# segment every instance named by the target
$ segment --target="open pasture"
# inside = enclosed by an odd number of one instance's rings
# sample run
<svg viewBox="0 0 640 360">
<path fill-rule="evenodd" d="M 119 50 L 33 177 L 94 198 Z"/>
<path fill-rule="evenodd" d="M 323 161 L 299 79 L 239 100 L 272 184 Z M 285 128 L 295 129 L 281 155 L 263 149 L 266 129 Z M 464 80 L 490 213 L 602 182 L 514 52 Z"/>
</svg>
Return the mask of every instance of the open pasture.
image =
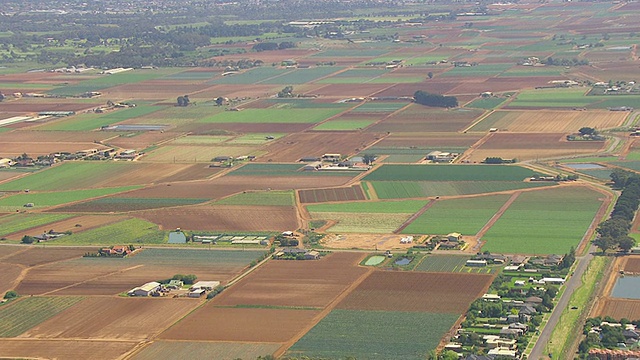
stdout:
<svg viewBox="0 0 640 360">
<path fill-rule="evenodd" d="M 110 75 L 95 75 L 90 79 L 78 82 L 77 84 L 57 88 L 48 92 L 49 94 L 56 95 L 68 95 L 72 96 L 91 91 L 98 91 L 119 85 L 136 83 L 161 77 L 175 72 L 179 72 L 179 69 L 165 68 L 164 69 L 146 70 L 136 70 Z"/>
<path fill-rule="evenodd" d="M 323 123 L 314 127 L 312 130 L 317 131 L 358 131 L 364 129 L 378 120 L 373 119 L 343 118 L 338 119 L 330 120 Z"/>
<path fill-rule="evenodd" d="M 303 337 L 290 348 L 286 355 L 295 357 L 306 356 L 316 358 L 343 358 L 348 355 L 358 359 L 380 360 L 389 359 L 424 360 L 430 350 L 435 350 L 441 339 L 450 329 L 458 318 L 458 315 L 415 312 L 387 311 L 360 311 L 336 309 L 323 319 Z"/>
<path fill-rule="evenodd" d="M 240 85 L 259 84 L 269 79 L 275 78 L 286 73 L 292 72 L 294 70 L 274 67 L 260 67 L 248 70 L 241 73 L 220 77 L 208 82 L 210 84 L 236 84 Z"/>
<path fill-rule="evenodd" d="M 502 111 L 498 110 L 489 115 L 469 131 L 487 131 L 491 128 L 496 128 L 502 131 L 519 132 L 552 133 L 574 133 L 583 127 L 592 127 L 601 130 L 620 126 L 628 116 L 628 112 L 616 112 L 600 110 L 588 111 L 564 111 L 542 110 L 533 112 L 529 111 Z"/>
<path fill-rule="evenodd" d="M 582 186 L 563 186 L 553 189 L 524 192 L 515 200 L 483 237 L 486 243 L 481 250 L 499 253 L 518 254 L 563 254 L 568 252 L 571 247 L 576 248 L 591 224 L 602 203 L 604 196 L 600 193 Z"/>
<path fill-rule="evenodd" d="M 424 206 L 428 202 L 421 200 L 404 200 L 402 201 L 367 202 L 356 202 L 329 204 L 324 204 L 308 205 L 307 208 L 310 212 L 317 212 L 354 213 L 358 214 L 363 213 L 385 213 L 389 214 L 406 213 L 414 213 Z"/>
<path fill-rule="evenodd" d="M 443 200 L 438 200 L 424 213 L 405 228 L 402 232 L 409 234 L 438 234 L 445 235 L 452 232 L 456 232 L 466 235 L 475 235 L 507 201 L 510 195 L 495 195 Z M 454 221 L 456 219 L 464 219 L 464 221 Z"/>
<path fill-rule="evenodd" d="M 20 299 L 9 305 L 0 307 L 0 337 L 15 337 L 19 335 L 70 307 L 74 306 L 84 298 L 78 297 L 29 297 L 31 298 Z"/>
<path fill-rule="evenodd" d="M 566 156 L 574 156 L 582 154 L 589 154 L 596 153 L 605 146 L 605 142 L 599 141 L 567 141 L 564 133 L 499 133 L 491 133 L 486 140 L 478 147 L 469 153 L 464 153 L 463 158 L 472 162 L 480 162 L 489 157 L 515 158 L 521 161 Z"/>
<path fill-rule="evenodd" d="M 249 206 L 221 205 L 219 206 L 198 206 L 149 210 L 136 213 L 136 216 L 159 225 L 161 229 L 170 229 L 179 228 L 191 230 L 234 231 L 287 231 L 298 227 L 298 221 L 296 211 L 293 206 Z"/>
<path fill-rule="evenodd" d="M 76 131 L 90 131 L 98 129 L 103 126 L 111 125 L 153 113 L 164 109 L 166 107 L 160 106 L 142 104 L 132 108 L 121 109 L 105 114 L 82 114 L 58 120 L 58 121 L 47 123 L 45 125 L 38 127 L 38 130 Z"/>
<path fill-rule="evenodd" d="M 633 106 L 638 103 L 639 96 L 635 95 L 626 95 L 622 96 L 616 95 L 591 95 L 587 96 L 584 89 L 538 89 L 520 92 L 515 99 L 506 106 L 508 108 L 563 108 L 584 107 L 592 109 L 607 109 L 608 107 Z"/>
<path fill-rule="evenodd" d="M 62 214 L 51 214 L 29 213 L 24 214 L 13 214 L 1 217 L 0 218 L 0 238 L 16 232 L 20 232 L 32 228 L 53 223 L 70 217 L 70 215 Z"/>
<path fill-rule="evenodd" d="M 326 108 L 304 109 L 273 109 L 244 109 L 240 111 L 226 111 L 200 120 L 201 123 L 276 123 L 317 123 L 338 114 L 344 110 L 344 108 Z"/>
<path fill-rule="evenodd" d="M 176 358 L 186 359 L 205 358 L 213 358 L 221 360 L 252 359 L 274 353 L 280 346 L 279 344 L 259 343 L 219 342 L 209 342 L 169 341 L 154 341 L 153 343 L 143 348 L 143 350 L 135 355 L 132 359 L 139 360 L 155 360 L 169 354 Z"/>
<path fill-rule="evenodd" d="M 385 97 L 389 96 L 396 97 L 402 96 L 407 97 L 412 97 L 416 91 L 420 90 L 435 93 L 447 93 L 457 86 L 458 82 L 444 79 L 434 79 L 426 82 L 418 83 L 404 83 L 391 85 L 387 84 L 388 86 L 375 93 L 375 96 L 380 97 Z"/>
<path fill-rule="evenodd" d="M 552 182 L 534 182 L 512 181 L 472 181 L 374 181 L 370 182 L 378 198 L 385 199 L 422 198 L 426 197 L 468 195 L 508 191 L 550 186 L 556 184 Z"/>
<path fill-rule="evenodd" d="M 491 275 L 452 273 L 402 272 L 376 271 L 369 276 L 338 305 L 339 309 L 358 310 L 399 311 L 461 314 L 466 311 L 471 302 L 483 294 L 487 289 L 492 280 Z"/>
<path fill-rule="evenodd" d="M 58 359 L 67 359 L 80 358 L 88 360 L 99 360 L 107 358 L 112 359 L 123 357 L 135 347 L 136 342 L 120 341 L 68 340 L 18 339 L 4 339 L 0 341 L 3 356 L 13 358 L 35 358 Z M 99 347 L 99 351 L 95 350 Z"/>
<path fill-rule="evenodd" d="M 288 341 L 295 336 L 307 326 L 319 315 L 320 311 L 316 310 L 292 309 L 248 308 L 220 308 L 215 306 L 215 300 L 198 309 L 160 335 L 158 338 L 168 340 L 226 341 L 281 343 Z"/>
<path fill-rule="evenodd" d="M 62 237 L 55 240 L 56 244 L 73 245 L 103 245 L 142 244 L 157 244 L 165 242 L 165 233 L 159 230 L 157 225 L 143 220 L 134 218 L 135 219 L 127 219 L 101 227 Z"/>
<path fill-rule="evenodd" d="M 510 91 L 518 91 L 522 89 L 531 89 L 536 87 L 549 86 L 549 82 L 555 80 L 564 79 L 564 77 L 535 76 L 519 77 L 509 77 L 502 75 L 499 77 L 491 77 L 483 79 L 476 79 L 479 81 L 471 81 L 471 79 L 466 79 L 462 82 L 457 81 L 454 88 L 447 92 L 448 95 L 471 94 L 477 95 L 483 92 L 489 91 L 494 93 L 498 93 Z"/>
<path fill-rule="evenodd" d="M 610 316 L 616 319 L 620 319 L 624 318 L 629 319 L 636 319 L 640 317 L 640 300 L 618 299 L 609 298 L 605 300 L 605 302 L 597 316 Z"/>
<path fill-rule="evenodd" d="M 10 240 L 20 240 L 25 233 L 33 235 L 38 235 L 53 229 L 54 230 L 60 232 L 72 231 L 72 232 L 77 233 L 116 222 L 125 219 L 121 216 L 105 215 L 82 215 L 80 216 L 66 217 L 58 221 L 56 221 L 43 225 L 37 225 L 21 231 L 19 231 L 6 235 L 6 238 Z"/>
<path fill-rule="evenodd" d="M 37 192 L 22 193 L 0 198 L 0 211 L 15 212 L 23 209 L 23 206 L 28 203 L 34 204 L 33 209 L 40 209 L 88 199 L 98 197 L 104 196 L 134 189 L 137 187 L 122 187 L 118 188 L 114 188 L 94 189 L 58 192 Z"/>
<path fill-rule="evenodd" d="M 339 153 L 345 155 L 355 154 L 380 139 L 381 135 L 373 133 L 349 133 L 331 132 L 330 131 L 319 133 L 303 133 L 299 134 L 294 137 L 286 137 L 268 145 L 264 148 L 268 153 L 257 160 L 263 162 L 297 162 L 301 157 L 310 156 L 321 156 L 326 153 Z"/>
<path fill-rule="evenodd" d="M 217 306 L 254 306 L 322 308 L 326 306 L 348 288 L 352 283 L 365 274 L 367 270 L 356 265 L 364 258 L 364 254 L 352 253 L 336 253 L 326 256 L 316 261 L 270 261 L 232 287 L 218 296 L 213 303 Z M 286 282 L 282 280 L 283 276 L 287 278 Z"/>
<path fill-rule="evenodd" d="M 417 104 L 412 104 L 407 108 L 387 118 L 383 121 L 369 128 L 368 131 L 379 132 L 455 132 L 461 130 L 471 123 L 476 118 L 481 115 L 484 111 L 473 109 L 436 109 Z"/>
<path fill-rule="evenodd" d="M 514 65 L 511 64 L 478 64 L 477 66 L 465 67 L 454 67 L 442 74 L 443 77 L 453 77 L 476 78 L 487 78 L 496 76 L 501 74 Z"/>
<path fill-rule="evenodd" d="M 366 197 L 360 185 L 353 185 L 349 187 L 335 188 L 308 190 L 301 190 L 298 192 L 301 203 L 316 203 L 338 201 L 343 201 L 366 200 Z"/>
<path fill-rule="evenodd" d="M 259 83 L 264 84 L 271 84 L 292 85 L 303 84 L 314 81 L 323 77 L 327 77 L 336 72 L 343 70 L 343 67 L 333 66 L 320 66 L 318 67 L 313 67 L 305 69 L 303 68 L 297 69 L 272 78 L 266 79 Z"/>
<path fill-rule="evenodd" d="M 21 337 L 38 338 L 107 339 L 132 340 L 143 340 L 155 335 L 187 314 L 201 303 L 190 299 L 161 299 L 139 298 L 103 297 L 88 298 L 77 304 L 70 310 L 59 313 L 55 316 L 37 325 L 21 335 Z"/>
</svg>

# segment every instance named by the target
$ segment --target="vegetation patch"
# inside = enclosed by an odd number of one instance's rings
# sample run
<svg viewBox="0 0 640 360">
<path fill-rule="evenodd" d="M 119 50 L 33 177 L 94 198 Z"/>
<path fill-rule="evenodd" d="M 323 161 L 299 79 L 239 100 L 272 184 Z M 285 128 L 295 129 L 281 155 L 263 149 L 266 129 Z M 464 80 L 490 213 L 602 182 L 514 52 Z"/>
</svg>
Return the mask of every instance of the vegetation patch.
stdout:
<svg viewBox="0 0 640 360">
<path fill-rule="evenodd" d="M 200 120 L 200 122 L 207 123 L 316 123 L 335 115 L 344 110 L 341 109 L 328 108 L 330 109 L 246 109 L 239 111 L 226 111 Z"/>
<path fill-rule="evenodd" d="M 215 202 L 214 204 L 225 205 L 251 205 L 274 206 L 295 206 L 295 199 L 293 191 L 256 191 L 254 192 L 244 192 Z"/>
<path fill-rule="evenodd" d="M 0 236 L 4 236 L 13 233 L 56 222 L 72 217 L 72 215 L 64 214 L 53 214 L 31 213 L 27 213 L 25 214 L 16 214 L 3 217 L 0 218 Z"/>
<path fill-rule="evenodd" d="M 165 233 L 159 230 L 157 225 L 140 219 L 128 219 L 116 223 L 59 238 L 55 240 L 56 244 L 93 245 L 114 245 L 131 244 L 135 245 L 144 244 L 159 244 L 165 242 Z"/>
<path fill-rule="evenodd" d="M 131 198 L 109 197 L 71 205 L 53 210 L 54 211 L 77 212 L 120 212 L 179 206 L 193 205 L 209 201 L 210 199 L 167 198 Z"/>
<path fill-rule="evenodd" d="M 426 181 L 373 181 L 371 184 L 375 190 L 379 199 L 396 199 L 439 196 L 448 196 L 478 194 L 533 188 L 555 185 L 553 182 L 531 182 L 499 181 Z"/>
<path fill-rule="evenodd" d="M 15 337 L 40 324 L 83 300 L 85 298 L 79 297 L 30 297 L 16 301 L 12 305 L 0 307 L 0 337 Z"/>
<path fill-rule="evenodd" d="M 128 187 L 110 188 L 99 189 L 81 190 L 57 192 L 29 193 L 22 193 L 0 199 L 0 210 L 13 211 L 28 204 L 32 204 L 31 208 L 40 208 L 54 206 L 77 201 L 113 194 L 138 188 L 133 185 Z"/>
<path fill-rule="evenodd" d="M 363 179 L 367 181 L 522 181 L 527 178 L 536 174 L 531 170 L 517 166 L 474 165 L 392 165 L 390 164 L 381 166 Z"/>
</svg>

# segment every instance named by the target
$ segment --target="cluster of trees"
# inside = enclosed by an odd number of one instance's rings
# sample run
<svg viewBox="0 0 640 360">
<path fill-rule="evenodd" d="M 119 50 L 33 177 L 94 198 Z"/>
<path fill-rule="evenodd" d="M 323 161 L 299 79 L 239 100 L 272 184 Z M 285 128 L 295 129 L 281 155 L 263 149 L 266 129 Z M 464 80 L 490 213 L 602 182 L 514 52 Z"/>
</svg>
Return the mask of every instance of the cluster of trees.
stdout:
<svg viewBox="0 0 640 360">
<path fill-rule="evenodd" d="M 293 87 L 291 86 L 287 86 L 277 93 L 277 97 L 280 98 L 286 98 L 293 97 Z"/>
<path fill-rule="evenodd" d="M 419 90 L 414 93 L 414 101 L 419 104 L 427 106 L 437 107 L 452 108 L 458 106 L 458 101 L 456 97 L 452 96 L 446 96 L 437 94 L 433 94 L 423 91 Z"/>
<path fill-rule="evenodd" d="M 296 46 L 297 45 L 293 42 L 289 41 L 285 41 L 280 43 L 272 42 L 262 42 L 257 44 L 252 47 L 253 50 L 259 52 L 263 51 L 276 50 L 281 50 L 291 48 L 295 48 Z"/>
<path fill-rule="evenodd" d="M 592 318 L 587 319 L 583 329 L 583 333 L 585 337 L 579 346 L 579 350 L 580 358 L 587 358 L 587 354 L 591 348 L 598 348 L 619 349 L 618 344 L 625 343 L 626 339 L 623 332 L 627 324 L 640 325 L 640 320 L 631 321 L 626 319 L 617 320 L 607 316 L 604 319 L 600 317 Z M 623 325 L 622 327 L 616 326 L 602 325 L 603 322 L 614 324 L 619 323 Z M 590 331 L 595 327 L 599 327 L 601 329 L 599 333 Z"/>
<path fill-rule="evenodd" d="M 612 171 L 611 178 L 616 186 L 623 189 L 612 211 L 610 218 L 600 224 L 597 229 L 598 237 L 594 240 L 594 244 L 604 253 L 608 250 L 616 247 L 620 248 L 623 252 L 628 252 L 636 243 L 635 239 L 631 238 L 628 234 L 631 228 L 632 222 L 640 204 L 640 175 L 635 174 L 619 169 Z"/>
<path fill-rule="evenodd" d="M 510 159 L 504 159 L 500 157 L 488 157 L 484 159 L 483 163 L 488 164 L 497 164 L 512 163 L 516 163 L 517 161 L 517 159 L 516 158 Z"/>
<path fill-rule="evenodd" d="M 587 65 L 589 64 L 589 60 L 585 59 L 571 58 L 572 59 L 562 58 L 555 58 L 549 57 L 540 61 L 542 62 L 540 63 L 551 66 L 572 66 Z"/>
<path fill-rule="evenodd" d="M 158 281 L 159 282 L 163 284 L 167 284 L 168 283 L 172 280 L 177 280 L 181 281 L 186 285 L 191 285 L 195 283 L 198 277 L 194 274 L 189 274 L 185 275 L 181 274 L 176 274 L 171 278 Z"/>
<path fill-rule="evenodd" d="M 299 244 L 299 240 L 294 238 L 287 237 L 281 234 L 275 236 L 275 241 L 279 242 L 281 246 L 288 247 L 286 246 L 291 247 L 298 246 Z"/>
<path fill-rule="evenodd" d="M 180 107 L 185 107 L 189 105 L 190 101 L 189 96 L 187 95 L 182 95 L 184 96 L 179 96 L 177 99 L 177 106 Z"/>
</svg>

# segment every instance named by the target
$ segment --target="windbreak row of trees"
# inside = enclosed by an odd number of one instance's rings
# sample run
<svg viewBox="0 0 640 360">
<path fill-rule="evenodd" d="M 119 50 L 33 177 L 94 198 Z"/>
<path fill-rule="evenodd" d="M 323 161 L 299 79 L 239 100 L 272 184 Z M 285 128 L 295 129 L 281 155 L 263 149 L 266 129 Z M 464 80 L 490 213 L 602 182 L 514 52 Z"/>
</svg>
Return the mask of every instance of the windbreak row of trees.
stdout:
<svg viewBox="0 0 640 360">
<path fill-rule="evenodd" d="M 414 101 L 419 104 L 427 106 L 439 107 L 450 108 L 458 106 L 458 102 L 456 97 L 452 96 L 447 96 L 436 94 L 434 94 L 419 90 L 414 93 Z"/>
</svg>

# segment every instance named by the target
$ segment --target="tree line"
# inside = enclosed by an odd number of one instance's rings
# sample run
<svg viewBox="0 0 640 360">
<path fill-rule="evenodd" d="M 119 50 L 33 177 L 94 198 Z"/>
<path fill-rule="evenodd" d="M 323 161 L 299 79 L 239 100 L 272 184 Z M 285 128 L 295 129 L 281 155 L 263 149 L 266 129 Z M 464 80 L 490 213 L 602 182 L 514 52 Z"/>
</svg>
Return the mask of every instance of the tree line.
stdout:
<svg viewBox="0 0 640 360">
<path fill-rule="evenodd" d="M 452 96 L 447 96 L 436 94 L 429 93 L 421 90 L 419 90 L 414 93 L 414 101 L 419 104 L 427 106 L 437 107 L 452 108 L 458 106 L 458 101 L 456 97 Z"/>
</svg>

